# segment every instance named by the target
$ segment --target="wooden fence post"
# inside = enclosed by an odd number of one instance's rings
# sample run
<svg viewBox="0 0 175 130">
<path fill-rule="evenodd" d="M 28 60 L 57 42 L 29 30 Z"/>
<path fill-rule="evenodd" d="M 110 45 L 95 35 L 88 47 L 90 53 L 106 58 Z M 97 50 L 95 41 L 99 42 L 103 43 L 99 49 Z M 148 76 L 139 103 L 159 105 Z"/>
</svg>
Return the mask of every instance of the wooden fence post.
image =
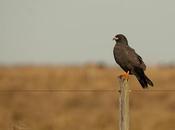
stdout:
<svg viewBox="0 0 175 130">
<path fill-rule="evenodd" d="M 123 78 L 124 77 L 119 77 L 119 83 L 120 87 L 119 94 L 120 92 L 119 101 L 119 116 L 120 114 L 119 121 L 119 130 L 129 130 L 129 90 L 130 92 L 128 85 L 128 80 Z"/>
</svg>

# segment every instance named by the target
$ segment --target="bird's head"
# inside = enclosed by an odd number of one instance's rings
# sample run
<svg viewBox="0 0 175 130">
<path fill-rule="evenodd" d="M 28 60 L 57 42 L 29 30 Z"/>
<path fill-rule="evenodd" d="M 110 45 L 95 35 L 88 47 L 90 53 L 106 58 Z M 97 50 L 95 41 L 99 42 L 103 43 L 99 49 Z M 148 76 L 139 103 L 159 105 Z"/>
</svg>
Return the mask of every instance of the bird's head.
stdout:
<svg viewBox="0 0 175 130">
<path fill-rule="evenodd" d="M 128 42 L 126 37 L 122 34 L 117 34 L 117 36 L 116 34 L 114 38 L 113 36 L 113 40 L 117 41 L 115 42 L 119 44 L 124 44 L 128 45 Z"/>
</svg>

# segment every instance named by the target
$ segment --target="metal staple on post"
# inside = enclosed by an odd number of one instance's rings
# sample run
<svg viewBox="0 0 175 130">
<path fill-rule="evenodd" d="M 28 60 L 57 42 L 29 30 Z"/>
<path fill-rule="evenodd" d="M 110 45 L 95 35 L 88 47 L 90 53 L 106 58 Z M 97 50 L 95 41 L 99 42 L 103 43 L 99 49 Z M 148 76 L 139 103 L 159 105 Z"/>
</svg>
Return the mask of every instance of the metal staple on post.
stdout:
<svg viewBox="0 0 175 130">
<path fill-rule="evenodd" d="M 123 78 L 124 77 L 119 77 L 120 90 L 119 91 L 120 94 L 119 99 L 119 116 L 120 114 L 119 121 L 119 130 L 129 130 L 129 90 L 130 92 L 128 85 L 128 80 Z"/>
</svg>

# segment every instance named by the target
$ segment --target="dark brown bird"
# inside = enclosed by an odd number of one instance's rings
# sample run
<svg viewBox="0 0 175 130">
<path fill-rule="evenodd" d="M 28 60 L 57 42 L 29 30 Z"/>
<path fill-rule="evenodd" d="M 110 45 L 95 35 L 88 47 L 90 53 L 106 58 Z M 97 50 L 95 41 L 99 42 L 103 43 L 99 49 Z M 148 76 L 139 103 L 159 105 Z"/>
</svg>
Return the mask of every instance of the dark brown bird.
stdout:
<svg viewBox="0 0 175 130">
<path fill-rule="evenodd" d="M 143 61 L 141 57 L 136 53 L 134 49 L 131 48 L 128 44 L 127 38 L 122 34 L 118 34 L 112 39 L 116 41 L 116 43 L 114 47 L 113 52 L 116 63 L 118 63 L 123 70 L 129 74 L 134 75 L 135 75 L 139 82 L 143 88 L 147 88 L 149 86 L 147 85 L 153 86 L 153 82 L 145 75 L 144 71 L 146 70 L 146 66 Z"/>
</svg>

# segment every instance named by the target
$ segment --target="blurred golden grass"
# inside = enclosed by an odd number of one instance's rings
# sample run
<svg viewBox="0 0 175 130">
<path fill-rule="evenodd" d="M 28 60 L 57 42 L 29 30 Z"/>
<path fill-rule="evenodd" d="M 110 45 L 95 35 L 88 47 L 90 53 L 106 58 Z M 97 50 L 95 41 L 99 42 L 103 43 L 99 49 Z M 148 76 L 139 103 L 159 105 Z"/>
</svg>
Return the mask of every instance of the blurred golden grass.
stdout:
<svg viewBox="0 0 175 130">
<path fill-rule="evenodd" d="M 40 66 L 8 67 L 0 67 L 0 119 L 0 130 L 56 130 L 112 130 L 118 130 L 118 92 L 117 94 L 118 87 L 117 76 L 124 71 L 115 67 L 108 67 L 96 65 L 85 65 L 83 66 Z M 129 84 L 132 90 L 143 90 L 144 92 L 131 92 L 130 97 L 130 118 L 131 130 L 171 130 L 175 129 L 175 92 L 151 91 L 152 90 L 175 90 L 175 68 L 157 67 L 151 67 L 145 72 L 153 81 L 155 85 L 148 93 L 140 87 L 134 76 L 130 76 Z M 57 90 L 61 89 L 68 90 L 115 90 L 113 91 L 54 91 L 11 91 L 14 90 Z"/>
</svg>

